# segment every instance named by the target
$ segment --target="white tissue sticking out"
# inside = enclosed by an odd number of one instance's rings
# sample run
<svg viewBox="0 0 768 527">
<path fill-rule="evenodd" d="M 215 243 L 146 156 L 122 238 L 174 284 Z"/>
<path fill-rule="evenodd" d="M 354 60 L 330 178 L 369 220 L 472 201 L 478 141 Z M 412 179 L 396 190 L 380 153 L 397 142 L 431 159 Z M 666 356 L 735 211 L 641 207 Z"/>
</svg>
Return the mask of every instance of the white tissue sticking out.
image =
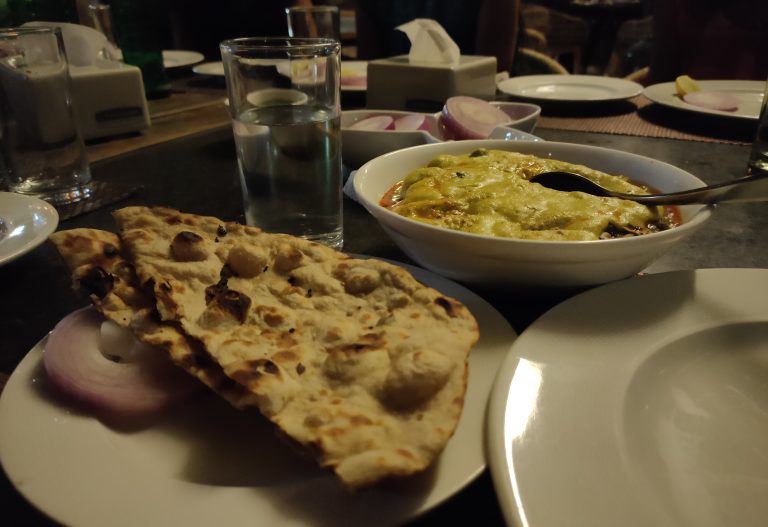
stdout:
<svg viewBox="0 0 768 527">
<path fill-rule="evenodd" d="M 73 66 L 89 66 L 95 63 L 97 59 L 115 59 L 114 53 L 116 49 L 109 42 L 104 34 L 90 27 L 76 24 L 57 22 L 35 21 L 26 23 L 23 26 L 41 27 L 53 26 L 61 29 L 63 39 L 69 64 Z"/>
<path fill-rule="evenodd" d="M 460 57 L 460 49 L 439 23 L 431 19 L 415 19 L 395 28 L 407 34 L 411 44 L 409 55 L 409 62 L 424 62 L 458 65 Z"/>
</svg>

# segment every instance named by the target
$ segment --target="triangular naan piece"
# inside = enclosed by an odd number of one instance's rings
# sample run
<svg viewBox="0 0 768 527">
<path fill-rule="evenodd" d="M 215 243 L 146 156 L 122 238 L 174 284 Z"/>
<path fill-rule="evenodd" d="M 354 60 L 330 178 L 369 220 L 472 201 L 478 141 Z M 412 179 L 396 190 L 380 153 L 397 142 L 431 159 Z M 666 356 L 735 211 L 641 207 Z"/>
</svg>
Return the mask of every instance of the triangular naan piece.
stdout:
<svg viewBox="0 0 768 527">
<path fill-rule="evenodd" d="M 177 324 L 185 334 L 200 342 L 225 374 L 254 393 L 260 411 L 292 439 L 310 450 L 323 466 L 332 468 L 348 488 L 358 488 L 392 476 L 410 475 L 431 465 L 454 431 L 462 410 L 467 378 L 467 356 L 478 337 L 477 324 L 465 305 L 419 283 L 403 268 L 376 260 L 353 259 L 319 244 L 286 235 L 267 234 L 255 228 L 161 208 L 131 207 L 114 212 L 124 245 L 142 286 L 153 289 L 162 322 Z"/>
<path fill-rule="evenodd" d="M 50 235 L 50 239 L 72 273 L 73 286 L 86 291 L 92 301 L 104 316 L 124 328 L 128 327 L 135 314 L 142 310 L 153 308 L 153 298 L 137 288 L 133 266 L 121 255 L 121 241 L 116 234 L 101 230 L 81 228 L 56 232 Z"/>
<path fill-rule="evenodd" d="M 156 313 L 153 296 L 140 288 L 132 264 L 124 258 L 120 238 L 114 233 L 93 229 L 82 228 L 56 232 L 49 237 L 72 273 L 74 287 L 87 291 L 93 303 L 106 318 L 125 328 L 130 328 L 140 341 L 164 351 L 174 363 L 218 393 L 232 405 L 241 408 L 254 405 L 253 396 L 249 391 L 225 375 L 220 367 L 207 353 L 201 345 L 188 337 L 173 324 L 162 323 Z"/>
</svg>

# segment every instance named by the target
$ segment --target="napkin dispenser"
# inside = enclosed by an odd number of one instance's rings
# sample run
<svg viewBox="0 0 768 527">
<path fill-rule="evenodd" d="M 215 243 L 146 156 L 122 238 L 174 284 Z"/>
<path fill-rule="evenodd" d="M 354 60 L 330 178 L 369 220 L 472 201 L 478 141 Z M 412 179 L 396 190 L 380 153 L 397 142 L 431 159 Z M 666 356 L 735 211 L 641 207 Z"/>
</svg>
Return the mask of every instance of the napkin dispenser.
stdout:
<svg viewBox="0 0 768 527">
<path fill-rule="evenodd" d="M 430 62 L 411 62 L 407 54 L 393 57 L 370 61 L 367 70 L 367 91 L 366 106 L 370 108 L 418 111 L 432 111 L 441 108 L 447 98 L 458 95 L 465 95 L 487 100 L 495 98 L 497 61 L 495 57 L 483 56 L 461 55 L 458 62 L 454 64 L 446 64 Z"/>
<path fill-rule="evenodd" d="M 114 59 L 116 51 L 104 34 L 90 27 L 62 22 L 34 21 L 23 24 L 29 27 L 58 27 L 61 31 L 69 65 L 74 110 L 83 139 L 94 139 L 140 131 L 150 126 L 150 119 L 140 69 L 135 66 L 125 64 Z"/>
<path fill-rule="evenodd" d="M 84 139 L 88 140 L 142 131 L 150 126 L 150 117 L 143 86 L 141 73 L 138 67 L 111 60 L 103 59 L 86 66 L 69 65 L 72 88 L 74 110 Z"/>
</svg>

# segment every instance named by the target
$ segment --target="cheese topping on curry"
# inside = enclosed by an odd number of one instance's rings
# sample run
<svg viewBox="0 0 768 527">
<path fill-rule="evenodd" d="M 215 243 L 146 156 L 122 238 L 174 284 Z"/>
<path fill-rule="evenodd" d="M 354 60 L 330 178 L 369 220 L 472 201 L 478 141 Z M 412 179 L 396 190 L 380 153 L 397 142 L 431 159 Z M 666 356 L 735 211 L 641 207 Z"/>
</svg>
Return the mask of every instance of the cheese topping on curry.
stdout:
<svg viewBox="0 0 768 527">
<path fill-rule="evenodd" d="M 581 174 L 610 189 L 635 194 L 648 194 L 647 188 L 632 183 L 626 177 L 609 175 L 580 165 L 513 152 L 479 149 L 469 154 L 457 156 L 445 155 L 435 158 L 428 166 L 414 170 L 403 180 L 395 185 L 381 200 L 381 204 L 403 216 L 450 229 L 492 236 L 542 240 L 593 240 L 644 234 L 674 227 L 678 223 L 675 210 L 664 207 L 652 207 L 625 200 L 592 196 L 584 193 L 556 191 L 528 181 L 530 177 L 542 172 L 564 170 Z"/>
</svg>

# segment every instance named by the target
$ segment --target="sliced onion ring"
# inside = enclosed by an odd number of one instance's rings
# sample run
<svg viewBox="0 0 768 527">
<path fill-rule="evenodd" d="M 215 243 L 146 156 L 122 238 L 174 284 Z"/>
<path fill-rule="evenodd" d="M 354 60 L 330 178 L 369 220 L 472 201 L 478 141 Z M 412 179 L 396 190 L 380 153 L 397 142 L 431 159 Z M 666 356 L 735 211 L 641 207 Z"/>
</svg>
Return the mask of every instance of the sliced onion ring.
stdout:
<svg viewBox="0 0 768 527">
<path fill-rule="evenodd" d="M 153 416 L 188 399 L 203 386 L 173 364 L 157 350 L 139 343 L 133 343 L 137 348 L 129 351 L 115 350 L 114 356 L 131 357 L 132 362 L 116 362 L 105 357 L 100 348 L 101 327 L 104 319 L 94 307 L 87 307 L 74 312 L 62 319 L 50 334 L 44 350 L 43 361 L 47 376 L 54 386 L 85 409 L 105 420 L 118 422 Z M 113 336 L 109 341 L 116 342 L 122 340 Z"/>
<path fill-rule="evenodd" d="M 429 126 L 425 115 L 421 114 L 410 114 L 397 118 L 394 122 L 394 130 L 407 131 L 428 130 Z"/>
<path fill-rule="evenodd" d="M 449 98 L 443 108 L 442 115 L 442 121 L 452 137 L 459 140 L 466 139 L 483 139 L 488 137 L 497 126 L 508 123 L 512 120 L 505 112 L 483 100 L 466 96 L 455 96 Z"/>
<path fill-rule="evenodd" d="M 693 105 L 715 110 L 731 112 L 738 110 L 739 101 L 735 96 L 725 93 L 713 91 L 699 91 L 687 93 L 683 96 L 683 100 L 688 103 Z"/>
<path fill-rule="evenodd" d="M 379 115 L 375 116 L 371 116 L 356 122 L 347 128 L 351 130 L 365 130 L 369 131 L 386 130 L 394 129 L 394 120 L 391 116 L 385 115 Z"/>
<path fill-rule="evenodd" d="M 360 86 L 365 87 L 367 84 L 367 75 L 363 75 L 353 74 L 346 75 L 342 72 L 340 84 L 344 86 Z"/>
</svg>

